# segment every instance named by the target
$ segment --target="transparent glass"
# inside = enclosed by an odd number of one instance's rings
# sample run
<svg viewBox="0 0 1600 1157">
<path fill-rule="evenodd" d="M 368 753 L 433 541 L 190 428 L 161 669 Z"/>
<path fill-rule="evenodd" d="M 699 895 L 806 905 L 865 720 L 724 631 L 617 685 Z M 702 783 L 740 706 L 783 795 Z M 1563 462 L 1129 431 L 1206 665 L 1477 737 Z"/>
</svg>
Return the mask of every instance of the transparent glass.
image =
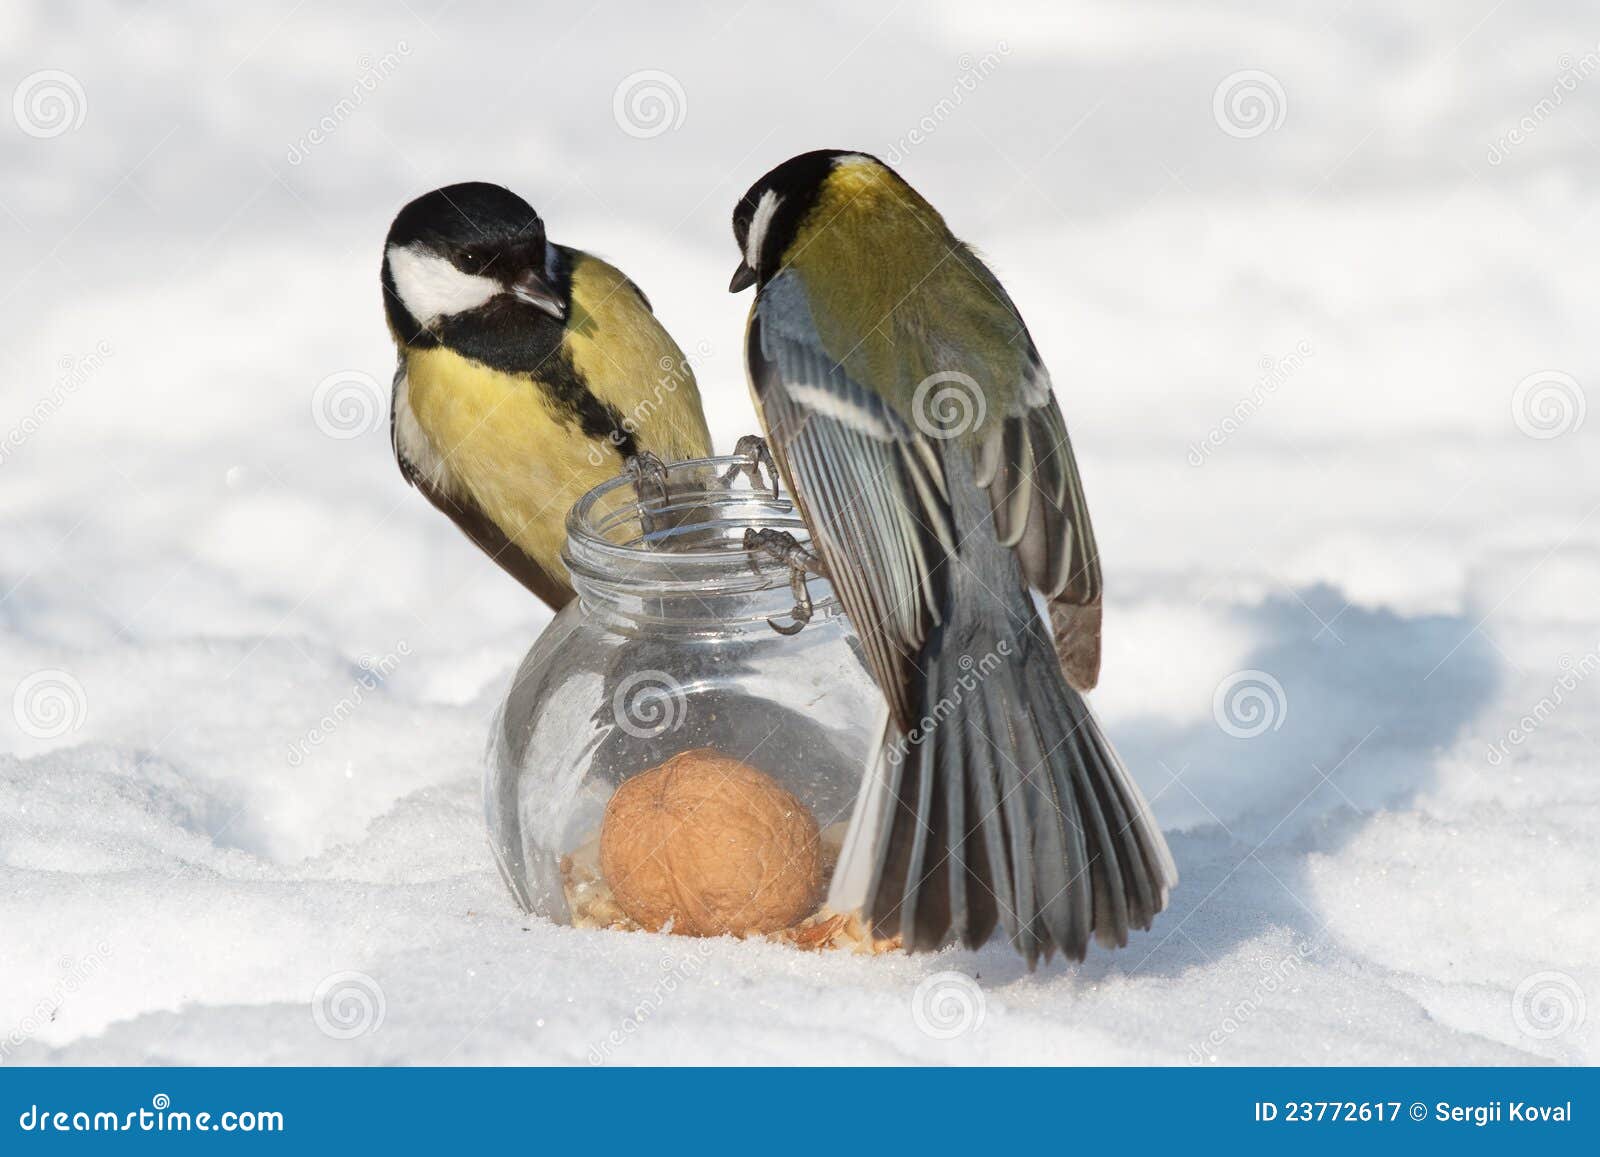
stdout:
<svg viewBox="0 0 1600 1157">
<path fill-rule="evenodd" d="M 503 876 L 522 908 L 561 922 L 593 926 L 610 924 L 606 911 L 587 911 L 587 889 L 597 880 L 598 837 L 608 801 L 623 782 L 691 749 L 711 748 L 770 775 L 806 807 L 821 833 L 822 862 L 830 867 L 882 721 L 882 699 L 859 657 L 859 646 L 825 579 L 809 579 L 814 616 L 798 634 L 780 635 L 767 620 L 788 624 L 796 601 L 785 564 L 752 556 L 743 546 L 746 528 L 787 529 L 803 542 L 806 530 L 790 500 L 754 486 L 743 474 L 724 484 L 722 474 L 742 459 L 717 457 L 668 466 L 665 493 L 646 480 L 643 503 L 630 476 L 620 476 L 585 495 L 570 513 L 565 558 L 578 598 L 561 611 L 527 653 L 496 719 L 486 779 L 486 806 L 493 849 Z"/>
</svg>

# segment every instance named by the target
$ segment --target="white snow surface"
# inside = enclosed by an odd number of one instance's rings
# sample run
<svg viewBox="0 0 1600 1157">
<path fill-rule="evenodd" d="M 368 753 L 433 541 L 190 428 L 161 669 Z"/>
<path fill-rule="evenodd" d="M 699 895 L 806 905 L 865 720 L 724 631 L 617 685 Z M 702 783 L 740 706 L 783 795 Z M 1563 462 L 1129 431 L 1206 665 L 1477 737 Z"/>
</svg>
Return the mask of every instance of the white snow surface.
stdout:
<svg viewBox="0 0 1600 1157">
<path fill-rule="evenodd" d="M 1600 379 L 1597 192 L 1597 26 L 1581 4 L 1072 3 L 812 6 L 478 3 L 64 5 L 12 4 L 0 60 L 13 115 L 0 123 L 0 802 L 0 1063 L 1593 1063 L 1600 1058 L 1600 677 L 1600 420 L 1582 421 L 1583 391 Z M 513 668 L 549 616 L 400 481 L 386 440 L 390 350 L 376 284 L 383 230 L 405 199 L 454 179 L 498 179 L 537 204 L 554 238 L 608 255 L 638 279 L 699 370 L 719 447 L 755 426 L 739 362 L 746 298 L 729 297 L 731 205 L 757 175 L 792 152 L 835 144 L 886 155 L 988 256 L 1018 301 L 1053 372 L 1082 466 L 1106 565 L 1106 669 L 1093 701 L 1159 813 L 1183 877 L 1167 913 L 1123 950 L 1027 972 L 1006 947 L 880 958 L 806 954 L 771 944 L 570 930 L 515 910 L 489 859 L 478 784 L 488 722 Z M 1250 69 L 1270 123 L 1256 135 L 1230 135 L 1218 86 Z M 68 74 L 66 127 L 55 135 L 22 100 L 44 69 Z M 1240 671 L 1264 692 L 1262 720 L 1219 724 L 1216 695 Z M 625 82 L 646 71 L 666 107 L 664 123 L 631 122 Z M 328 436 L 327 391 L 343 384 L 354 436 Z"/>
</svg>

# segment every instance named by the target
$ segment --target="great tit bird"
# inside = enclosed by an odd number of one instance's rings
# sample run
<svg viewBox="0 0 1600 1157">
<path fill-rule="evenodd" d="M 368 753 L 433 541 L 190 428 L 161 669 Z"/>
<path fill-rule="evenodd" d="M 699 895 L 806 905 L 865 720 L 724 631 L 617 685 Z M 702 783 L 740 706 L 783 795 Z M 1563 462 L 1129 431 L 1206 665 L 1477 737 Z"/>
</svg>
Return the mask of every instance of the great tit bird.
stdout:
<svg viewBox="0 0 1600 1157">
<path fill-rule="evenodd" d="M 589 254 L 547 241 L 543 220 L 521 197 L 495 184 L 472 182 L 435 189 L 404 206 L 389 229 L 381 268 L 385 310 L 400 359 L 392 386 L 391 439 L 402 474 L 503 568 L 556 610 L 574 597 L 561 556 L 567 512 L 575 500 L 631 463 L 705 457 L 712 450 L 693 371 L 637 286 L 613 266 Z"/>
<path fill-rule="evenodd" d="M 1093 686 L 1099 667 L 1100 567 L 1078 471 L 1051 382 L 1019 313 L 991 270 L 951 232 L 940 214 L 887 165 L 865 154 L 827 149 L 795 157 L 763 176 L 736 205 L 732 227 L 743 257 L 729 290 L 758 286 L 745 340 L 750 381 L 773 457 L 802 511 L 821 564 L 861 641 L 868 666 L 889 702 L 886 734 L 862 784 L 829 897 L 835 909 L 863 911 L 878 935 L 900 935 L 907 949 L 935 948 L 954 935 L 977 947 L 1000 925 L 1031 965 L 1054 950 L 1081 960 L 1092 934 L 1103 946 L 1125 945 L 1130 928 L 1149 928 L 1178 876 L 1151 810 L 1078 691 Z"/>
</svg>

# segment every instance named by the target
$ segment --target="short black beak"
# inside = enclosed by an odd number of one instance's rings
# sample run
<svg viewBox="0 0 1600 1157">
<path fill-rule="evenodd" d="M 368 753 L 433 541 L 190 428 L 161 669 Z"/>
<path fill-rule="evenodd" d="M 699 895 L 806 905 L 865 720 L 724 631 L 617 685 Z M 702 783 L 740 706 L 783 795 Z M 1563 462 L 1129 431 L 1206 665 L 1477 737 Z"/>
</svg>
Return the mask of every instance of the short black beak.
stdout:
<svg viewBox="0 0 1600 1157">
<path fill-rule="evenodd" d="M 555 291 L 541 272 L 535 269 L 529 268 L 518 275 L 509 286 L 510 293 L 519 300 L 543 310 L 558 320 L 566 319 L 567 305 Z"/>
<path fill-rule="evenodd" d="M 737 293 L 754 285 L 757 280 L 757 275 L 746 262 L 741 262 L 730 282 L 729 293 Z"/>
</svg>

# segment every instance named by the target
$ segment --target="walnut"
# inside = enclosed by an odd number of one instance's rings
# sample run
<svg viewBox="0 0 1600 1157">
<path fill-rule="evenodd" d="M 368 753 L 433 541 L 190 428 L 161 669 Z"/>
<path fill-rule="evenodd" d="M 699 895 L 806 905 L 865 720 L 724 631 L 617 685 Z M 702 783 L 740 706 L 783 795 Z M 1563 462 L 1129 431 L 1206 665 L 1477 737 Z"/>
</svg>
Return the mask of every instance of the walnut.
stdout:
<svg viewBox="0 0 1600 1157">
<path fill-rule="evenodd" d="M 812 913 L 822 886 L 822 852 L 817 824 L 801 802 L 766 773 L 706 747 L 680 753 L 660 766 L 623 782 L 607 805 L 600 836 L 600 869 L 621 911 L 644 928 L 657 931 L 670 924 L 674 933 L 699 936 L 761 934 L 787 928 Z"/>
</svg>

